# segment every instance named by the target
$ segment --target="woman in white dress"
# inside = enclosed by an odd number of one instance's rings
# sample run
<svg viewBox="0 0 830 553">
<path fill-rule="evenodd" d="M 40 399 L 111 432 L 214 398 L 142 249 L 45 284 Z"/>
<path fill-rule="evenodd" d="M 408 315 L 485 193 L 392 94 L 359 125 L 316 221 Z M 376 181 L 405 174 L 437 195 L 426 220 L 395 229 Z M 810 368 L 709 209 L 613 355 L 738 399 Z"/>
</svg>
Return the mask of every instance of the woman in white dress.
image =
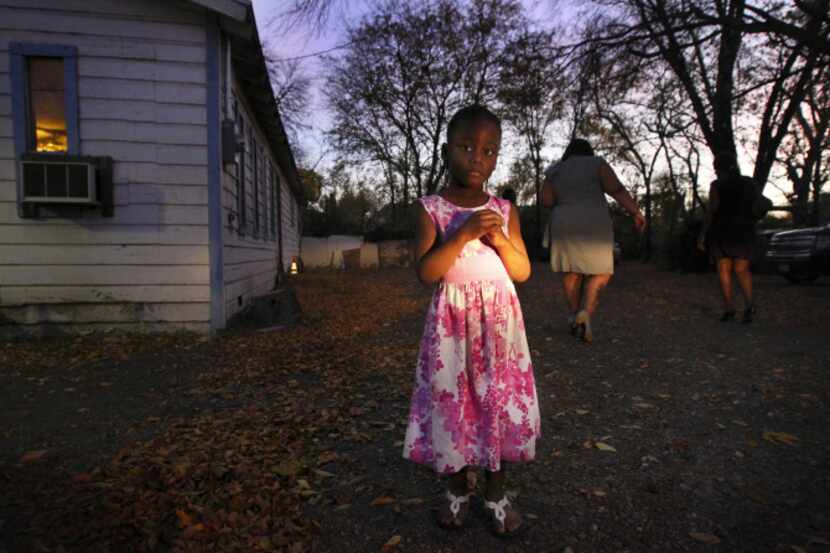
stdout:
<svg viewBox="0 0 830 553">
<path fill-rule="evenodd" d="M 645 226 L 645 219 L 635 201 L 621 183 L 610 165 L 602 158 L 595 155 L 589 143 L 582 139 L 574 139 L 566 149 L 561 161 L 553 164 L 546 170 L 542 193 L 543 206 L 552 208 L 548 228 L 551 270 L 563 273 L 563 286 L 570 310 L 569 321 L 572 333 L 580 336 L 585 343 L 593 340 L 591 319 L 597 307 L 599 293 L 608 283 L 614 270 L 613 257 L 613 228 L 605 195 L 612 196 L 633 218 L 637 230 L 642 231 Z"/>
</svg>

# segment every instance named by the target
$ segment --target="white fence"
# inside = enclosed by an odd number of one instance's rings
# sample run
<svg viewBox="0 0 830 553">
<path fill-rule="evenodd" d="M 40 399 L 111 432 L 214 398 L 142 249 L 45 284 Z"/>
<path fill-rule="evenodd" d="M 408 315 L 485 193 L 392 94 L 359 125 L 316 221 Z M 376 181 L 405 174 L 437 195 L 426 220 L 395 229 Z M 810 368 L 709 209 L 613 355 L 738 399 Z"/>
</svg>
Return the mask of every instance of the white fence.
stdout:
<svg viewBox="0 0 830 553">
<path fill-rule="evenodd" d="M 357 269 L 366 269 L 382 267 L 394 267 L 409 266 L 410 262 L 409 244 L 407 240 L 387 241 L 376 243 L 364 242 L 363 237 L 359 236 L 339 235 L 333 235 L 325 238 L 302 237 L 300 252 L 303 265 L 308 268 Z"/>
</svg>

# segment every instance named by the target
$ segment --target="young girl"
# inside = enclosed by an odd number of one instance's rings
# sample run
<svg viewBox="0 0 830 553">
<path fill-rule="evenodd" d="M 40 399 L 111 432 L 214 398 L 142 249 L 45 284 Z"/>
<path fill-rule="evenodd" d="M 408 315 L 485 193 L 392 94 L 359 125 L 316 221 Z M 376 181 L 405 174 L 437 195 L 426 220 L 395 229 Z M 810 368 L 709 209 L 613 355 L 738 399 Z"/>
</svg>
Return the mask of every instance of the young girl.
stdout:
<svg viewBox="0 0 830 553">
<path fill-rule="evenodd" d="M 521 517 L 505 495 L 503 461 L 529 461 L 535 457 L 535 442 L 540 433 L 540 420 L 533 373 L 520 306 L 512 280 L 523 282 L 530 276 L 530 264 L 520 231 L 518 211 L 508 201 L 488 195 L 482 188 L 496 166 L 501 136 L 500 120 L 483 106 L 469 106 L 458 111 L 449 122 L 442 154 L 449 170 L 449 185 L 436 195 L 419 198 L 415 247 L 416 272 L 423 284 L 438 283 L 428 313 L 421 344 L 403 457 L 432 467 L 436 472 L 452 474 L 446 496 L 439 510 L 439 523 L 446 528 L 460 528 L 469 509 L 468 467 L 481 466 L 487 471 L 485 506 L 492 517 L 495 532 L 502 535 L 516 531 L 521 524 Z"/>
</svg>

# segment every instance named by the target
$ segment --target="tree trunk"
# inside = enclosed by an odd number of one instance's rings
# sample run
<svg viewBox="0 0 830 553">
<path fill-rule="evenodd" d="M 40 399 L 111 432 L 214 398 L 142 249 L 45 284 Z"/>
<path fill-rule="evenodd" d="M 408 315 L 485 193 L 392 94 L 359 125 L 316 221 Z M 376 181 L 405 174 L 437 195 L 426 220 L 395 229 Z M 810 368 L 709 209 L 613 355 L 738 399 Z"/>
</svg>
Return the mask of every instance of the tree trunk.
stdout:
<svg viewBox="0 0 830 553">
<path fill-rule="evenodd" d="M 815 175 L 812 181 L 812 195 L 813 199 L 811 213 L 811 223 L 814 227 L 820 225 L 822 221 L 822 192 L 825 182 L 821 180 L 821 166 L 817 165 L 815 168 Z"/>
<path fill-rule="evenodd" d="M 652 204 L 651 183 L 649 178 L 644 178 L 645 194 L 645 202 L 644 202 L 646 226 L 643 235 L 643 248 L 641 253 L 641 257 L 644 262 L 650 261 L 652 254 L 652 230 L 653 226 L 652 221 Z"/>
<path fill-rule="evenodd" d="M 713 115 L 712 126 L 714 133 L 712 144 L 712 154 L 715 156 L 724 151 L 738 158 L 732 121 L 733 117 L 734 71 L 738 55 L 742 42 L 742 32 L 728 27 L 722 27 L 720 49 L 718 53 L 718 64 L 716 88 L 712 103 Z M 728 7 L 730 16 L 734 18 L 742 18 L 746 3 L 742 0 L 734 0 Z"/>
<path fill-rule="evenodd" d="M 390 202 L 392 213 L 392 220 L 393 224 L 398 222 L 398 218 L 397 207 L 396 203 L 395 184 L 394 173 L 387 169 L 387 175 L 386 179 L 389 185 L 390 193 Z"/>
</svg>

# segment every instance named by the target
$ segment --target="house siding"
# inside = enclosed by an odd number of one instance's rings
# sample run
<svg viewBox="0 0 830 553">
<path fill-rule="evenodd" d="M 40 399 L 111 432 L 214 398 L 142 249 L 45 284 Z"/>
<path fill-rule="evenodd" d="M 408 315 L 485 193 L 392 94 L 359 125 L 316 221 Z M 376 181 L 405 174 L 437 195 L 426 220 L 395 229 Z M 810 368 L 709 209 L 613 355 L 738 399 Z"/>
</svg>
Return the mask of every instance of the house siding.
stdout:
<svg viewBox="0 0 830 553">
<path fill-rule="evenodd" d="M 291 192 L 283 171 L 278 165 L 267 143 L 264 133 L 253 117 L 252 112 L 238 85 L 234 82 L 231 102 L 223 101 L 228 105 L 227 117 L 233 117 L 233 101 L 242 120 L 243 137 L 246 145 L 245 153 L 239 155 L 239 162 L 244 164 L 244 171 L 232 164 L 225 166 L 222 172 L 223 194 L 223 241 L 225 314 L 229 320 L 243 311 L 255 297 L 273 291 L 278 265 L 280 232 L 283 240 L 283 268 L 287 269 L 292 255 L 297 255 L 297 238 L 299 234 L 297 222 L 292 223 L 284 214 L 290 201 L 297 205 L 296 195 Z M 271 202 L 272 171 L 277 174 L 283 209 L 282 228 L 278 228 L 275 202 Z M 239 210 L 239 194 L 244 194 L 244 219 Z M 276 232 L 271 234 L 272 218 Z M 239 179 L 240 174 L 245 179 L 243 184 Z"/>
<path fill-rule="evenodd" d="M 282 219 L 285 230 L 283 238 L 283 264 L 287 271 L 289 267 L 293 257 L 300 257 L 301 214 L 302 210 L 300 205 L 291 191 L 288 186 L 283 186 L 281 206 L 282 210 Z"/>
<path fill-rule="evenodd" d="M 80 328 L 119 327 L 125 328 L 209 330 L 210 298 L 207 171 L 206 46 L 205 11 L 159 0 L 112 2 L 105 0 L 0 0 L 0 334 L 12 333 L 30 325 L 71 325 Z M 79 217 L 26 219 L 18 217 L 9 53 L 10 42 L 58 44 L 77 47 L 80 153 L 86 156 L 113 156 L 114 216 L 109 219 L 92 210 Z"/>
</svg>

